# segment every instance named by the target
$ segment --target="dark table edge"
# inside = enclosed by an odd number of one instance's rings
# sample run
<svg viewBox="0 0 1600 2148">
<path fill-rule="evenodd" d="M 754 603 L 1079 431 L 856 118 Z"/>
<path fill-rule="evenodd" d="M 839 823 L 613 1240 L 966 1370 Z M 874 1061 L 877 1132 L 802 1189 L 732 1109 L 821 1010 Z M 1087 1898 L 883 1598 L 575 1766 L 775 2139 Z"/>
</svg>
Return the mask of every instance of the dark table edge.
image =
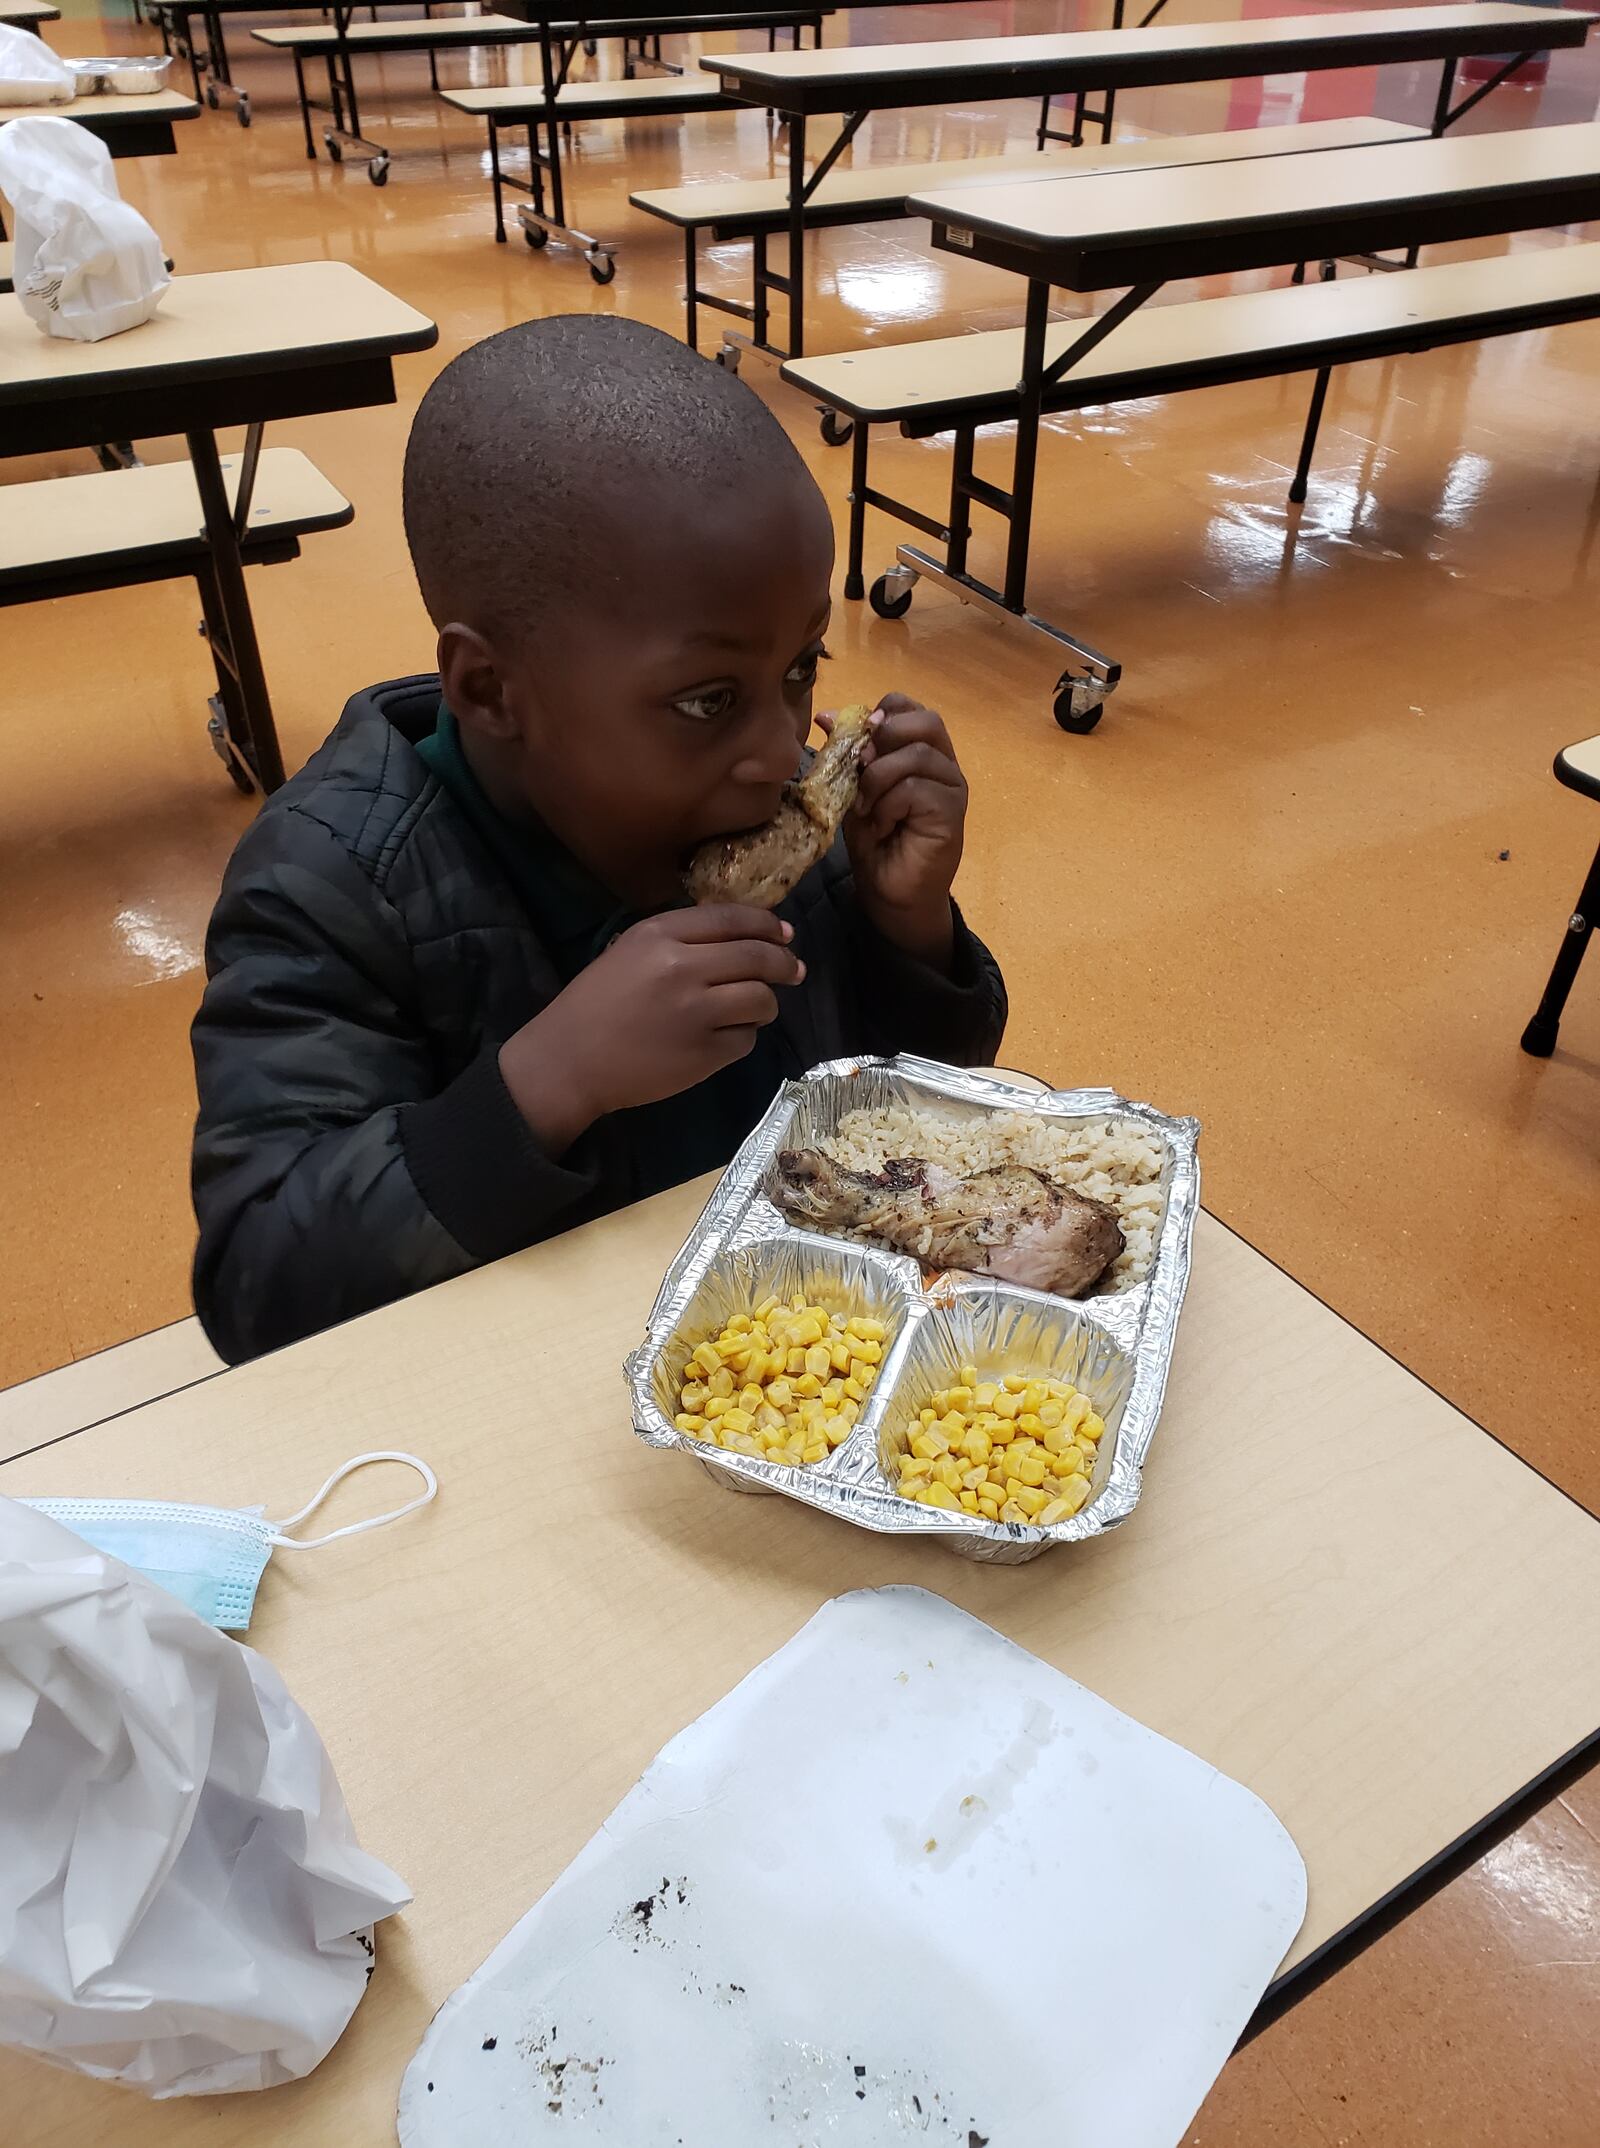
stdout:
<svg viewBox="0 0 1600 2148">
<path fill-rule="evenodd" d="M 1478 1861 L 1550 1800 L 1600 1762 L 1599 1726 L 1411 1873 L 1289 1971 L 1274 1978 L 1241 2034 L 1235 2049 L 1248 2043 Z M 1206 1211 L 1225 1230 L 1450 1408 L 1599 1527 L 1600 1517 L 1417 1373 L 1222 1218 Z M 225 1366 L 0 1460 L 0 1496 L 4 1495 L 3 1471 L 9 1464 L 46 1451 L 79 1435 L 214 1380 L 233 1368 Z"/>
</svg>

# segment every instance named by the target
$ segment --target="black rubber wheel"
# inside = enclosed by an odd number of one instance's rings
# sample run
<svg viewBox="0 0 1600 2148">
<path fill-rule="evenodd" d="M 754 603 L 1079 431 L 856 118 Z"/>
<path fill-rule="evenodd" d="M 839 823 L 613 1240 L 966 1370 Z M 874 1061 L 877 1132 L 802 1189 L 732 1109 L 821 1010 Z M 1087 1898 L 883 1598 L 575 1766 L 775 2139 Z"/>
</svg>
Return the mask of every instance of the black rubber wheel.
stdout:
<svg viewBox="0 0 1600 2148">
<path fill-rule="evenodd" d="M 237 790 L 244 796 L 253 796 L 259 787 L 248 767 L 242 765 L 228 743 L 223 715 L 218 697 L 212 695 L 208 702 L 210 712 L 207 727 L 213 747 Z"/>
<path fill-rule="evenodd" d="M 367 173 L 370 183 L 375 187 L 381 187 L 386 184 L 389 173 L 389 159 L 385 156 L 373 160 L 368 164 Z"/>
<path fill-rule="evenodd" d="M 720 367 L 736 375 L 739 371 L 740 353 L 736 346 L 723 344 L 714 355 L 714 362 Z"/>
<path fill-rule="evenodd" d="M 216 84 L 208 79 L 203 92 L 204 100 L 208 108 L 213 111 L 218 110 L 219 100 Z"/>
<path fill-rule="evenodd" d="M 1075 735 L 1086 735 L 1097 726 L 1103 713 L 1104 701 L 1098 701 L 1086 712 L 1076 712 L 1073 705 L 1072 690 L 1075 681 L 1065 673 L 1058 683 L 1052 709 L 1055 721 L 1062 730 Z"/>
<path fill-rule="evenodd" d="M 1559 1026 L 1558 1020 L 1536 1015 L 1525 1028 L 1520 1041 L 1522 1050 L 1529 1055 L 1541 1058 L 1548 1058 L 1553 1054 L 1557 1042 Z"/>
<path fill-rule="evenodd" d="M 593 281 L 602 286 L 610 284 L 614 279 L 616 272 L 615 258 L 608 256 L 587 257 L 589 272 Z"/>
<path fill-rule="evenodd" d="M 823 441 L 830 446 L 841 446 L 849 442 L 854 432 L 854 422 L 830 409 L 822 411 L 820 419 L 820 431 Z"/>
<path fill-rule="evenodd" d="M 877 577 L 868 590 L 868 600 L 872 609 L 879 617 L 887 619 L 899 619 L 907 613 L 911 605 L 914 588 L 908 588 L 897 597 L 891 597 L 888 592 L 888 576 Z"/>
<path fill-rule="evenodd" d="M 1319 280 L 1325 284 L 1337 280 L 1338 264 L 1336 260 L 1330 259 L 1324 259 L 1319 265 Z"/>
<path fill-rule="evenodd" d="M 593 59 L 597 54 L 597 42 L 593 37 L 584 39 L 582 48 L 586 57 Z"/>
<path fill-rule="evenodd" d="M 331 134 L 324 134 L 324 144 L 329 160 L 336 164 L 341 164 L 343 160 L 343 149 L 336 137 Z"/>
<path fill-rule="evenodd" d="M 239 126 L 243 129 L 248 129 L 252 121 L 252 111 L 248 95 L 241 95 L 236 108 L 236 115 Z"/>
<path fill-rule="evenodd" d="M 529 249 L 536 251 L 544 249 L 549 243 L 549 233 L 543 227 L 530 225 L 524 227 L 523 235 L 525 243 Z"/>
</svg>

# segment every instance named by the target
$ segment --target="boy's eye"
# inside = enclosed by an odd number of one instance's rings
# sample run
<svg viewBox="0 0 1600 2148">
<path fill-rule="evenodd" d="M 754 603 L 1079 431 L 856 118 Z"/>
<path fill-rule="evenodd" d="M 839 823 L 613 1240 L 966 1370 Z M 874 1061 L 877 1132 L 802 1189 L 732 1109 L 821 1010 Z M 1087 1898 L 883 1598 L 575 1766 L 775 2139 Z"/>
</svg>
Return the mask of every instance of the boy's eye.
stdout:
<svg viewBox="0 0 1600 2148">
<path fill-rule="evenodd" d="M 725 685 L 706 689 L 677 698 L 672 704 L 675 710 L 696 721 L 711 721 L 725 715 L 732 706 L 736 697 L 734 689 Z"/>
<path fill-rule="evenodd" d="M 815 683 L 820 662 L 829 658 L 830 652 L 820 643 L 804 653 L 791 667 L 785 677 L 785 683 L 791 686 L 808 688 Z"/>
</svg>

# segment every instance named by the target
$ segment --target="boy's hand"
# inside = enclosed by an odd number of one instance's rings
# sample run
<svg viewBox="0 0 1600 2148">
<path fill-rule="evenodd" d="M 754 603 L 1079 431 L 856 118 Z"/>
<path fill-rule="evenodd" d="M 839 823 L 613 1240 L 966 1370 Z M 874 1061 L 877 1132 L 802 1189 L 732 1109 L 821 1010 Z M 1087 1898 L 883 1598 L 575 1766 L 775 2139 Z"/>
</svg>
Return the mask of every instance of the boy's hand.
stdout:
<svg viewBox="0 0 1600 2148">
<path fill-rule="evenodd" d="M 968 790 L 941 716 L 901 694 L 884 695 L 871 719 L 873 733 L 864 753 L 857 799 L 844 827 L 859 899 L 873 924 L 887 939 L 936 967 L 947 968 L 954 943 L 950 891 L 962 853 Z"/>
<path fill-rule="evenodd" d="M 777 1016 L 775 988 L 799 984 L 805 967 L 787 948 L 793 929 L 765 909 L 727 905 L 704 905 L 661 913 L 630 928 L 565 988 L 550 1005 L 500 1048 L 500 1069 L 515 1103 L 552 1156 L 559 1156 L 596 1120 L 611 1112 L 674 1096 L 750 1052 L 759 1029 Z"/>
</svg>

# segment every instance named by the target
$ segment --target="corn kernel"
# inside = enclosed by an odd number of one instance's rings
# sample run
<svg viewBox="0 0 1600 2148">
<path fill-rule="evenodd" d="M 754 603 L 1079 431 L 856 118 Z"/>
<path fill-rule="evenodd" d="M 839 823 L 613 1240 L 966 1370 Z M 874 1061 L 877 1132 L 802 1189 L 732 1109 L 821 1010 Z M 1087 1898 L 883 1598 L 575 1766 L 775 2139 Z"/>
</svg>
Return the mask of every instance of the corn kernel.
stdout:
<svg viewBox="0 0 1600 2148">
<path fill-rule="evenodd" d="M 1020 1413 L 1020 1406 L 1017 1397 L 1008 1391 L 1003 1391 L 996 1396 L 994 1407 L 996 1415 L 1005 1421 L 1014 1421 Z"/>
<path fill-rule="evenodd" d="M 1091 1409 L 1078 1428 L 1078 1439 L 1096 1443 L 1101 1439 L 1105 1430 L 1104 1420 Z"/>
<path fill-rule="evenodd" d="M 780 1300 L 774 1295 L 769 1295 L 754 1309 L 753 1318 L 757 1320 L 769 1319 L 773 1312 L 779 1310 Z"/>
<path fill-rule="evenodd" d="M 975 1387 L 978 1377 L 976 1368 L 970 1365 L 960 1367 L 958 1374 L 958 1379 L 961 1384 L 969 1388 Z"/>
<path fill-rule="evenodd" d="M 1047 1429 L 1061 1427 L 1064 1413 L 1064 1405 L 1060 1400 L 1052 1398 L 1045 1401 L 1040 1407 L 1037 1413 L 1043 1427 Z"/>
<path fill-rule="evenodd" d="M 851 1355 L 848 1345 L 841 1340 L 832 1342 L 828 1347 L 831 1367 L 837 1373 L 844 1374 L 848 1372 Z"/>
<path fill-rule="evenodd" d="M 827 1347 L 819 1342 L 813 1342 L 805 1351 L 804 1361 L 805 1373 L 819 1382 L 827 1377 L 831 1371 L 831 1360 Z"/>
<path fill-rule="evenodd" d="M 820 1398 L 822 1391 L 821 1381 L 811 1371 L 807 1371 L 793 1381 L 793 1390 L 796 1396 L 811 1399 Z"/>
<path fill-rule="evenodd" d="M 850 1318 L 846 1324 L 846 1331 L 868 1341 L 883 1341 L 887 1331 L 884 1323 L 872 1317 L 858 1315 Z"/>
<path fill-rule="evenodd" d="M 1036 1458 L 1031 1457 L 1024 1460 L 1019 1466 L 1018 1474 L 1023 1484 L 1035 1488 L 1042 1486 L 1047 1473 L 1044 1464 Z"/>
<path fill-rule="evenodd" d="M 698 1345 L 692 1355 L 692 1362 L 709 1376 L 717 1374 L 721 1367 L 721 1358 L 714 1345 L 707 1341 Z"/>
<path fill-rule="evenodd" d="M 1003 1385 L 1005 1392 L 1014 1395 L 1020 1395 L 1025 1392 L 1029 1382 L 1027 1376 L 1009 1375 L 1004 1377 Z"/>
<path fill-rule="evenodd" d="M 828 1442 L 817 1443 L 803 1449 L 800 1458 L 803 1463 L 811 1464 L 824 1459 L 829 1451 Z"/>
<path fill-rule="evenodd" d="M 974 1515 L 979 1514 L 979 1504 L 975 1493 L 969 1489 L 964 1489 L 959 1495 L 959 1501 L 964 1510 Z"/>
<path fill-rule="evenodd" d="M 1020 1487 L 1012 1496 L 1014 1503 L 1023 1509 L 1030 1519 L 1044 1509 L 1048 1502 L 1042 1490 L 1034 1487 Z"/>
<path fill-rule="evenodd" d="M 974 1407 L 980 1411 L 992 1411 L 999 1390 L 994 1383 L 975 1383 L 973 1397 Z"/>
<path fill-rule="evenodd" d="M 929 1487 L 923 1503 L 943 1509 L 961 1511 L 958 1496 L 942 1483 L 936 1482 Z"/>
<path fill-rule="evenodd" d="M 1009 1498 L 1000 1508 L 998 1518 L 1003 1521 L 1014 1523 L 1026 1523 L 1029 1519 L 1025 1509 Z"/>
</svg>

